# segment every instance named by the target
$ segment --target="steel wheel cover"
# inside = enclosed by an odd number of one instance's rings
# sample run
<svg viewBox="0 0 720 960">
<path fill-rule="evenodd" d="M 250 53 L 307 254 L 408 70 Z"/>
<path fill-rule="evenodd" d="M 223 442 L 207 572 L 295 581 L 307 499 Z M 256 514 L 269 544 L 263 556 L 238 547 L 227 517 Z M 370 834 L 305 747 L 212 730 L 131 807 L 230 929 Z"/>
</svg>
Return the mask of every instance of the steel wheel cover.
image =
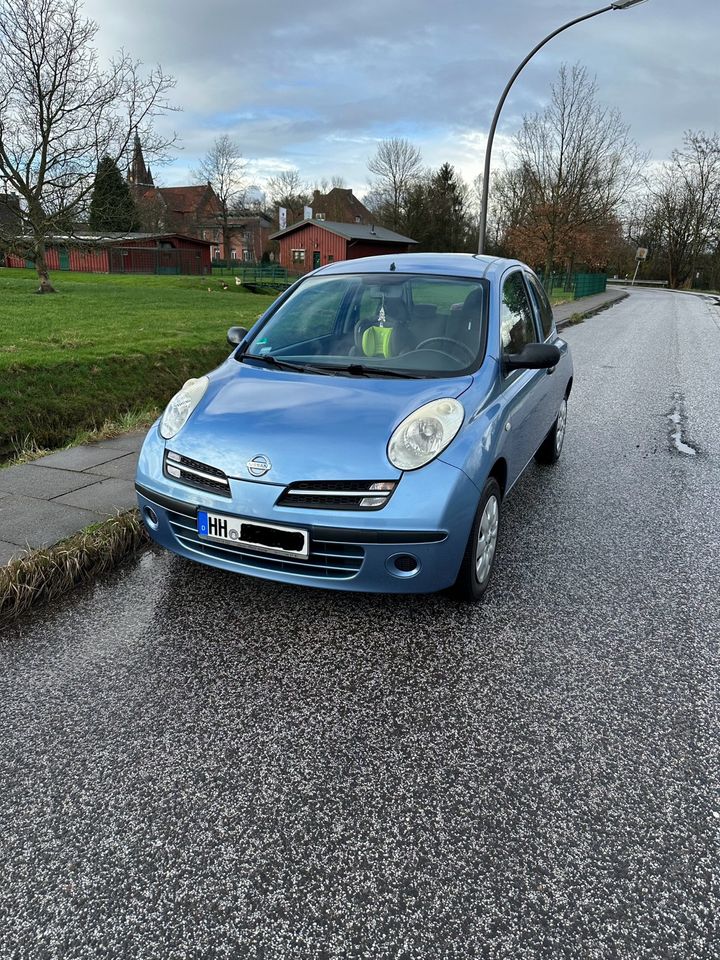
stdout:
<svg viewBox="0 0 720 960">
<path fill-rule="evenodd" d="M 476 577 L 479 583 L 484 583 L 488 576 L 492 565 L 497 542 L 499 519 L 499 504 L 495 495 L 491 495 L 485 505 L 479 526 L 475 552 L 475 563 Z"/>
<path fill-rule="evenodd" d="M 567 421 L 567 404 L 566 400 L 563 400 L 559 410 L 556 423 L 555 440 L 555 450 L 557 455 L 561 452 L 563 444 Z"/>
</svg>

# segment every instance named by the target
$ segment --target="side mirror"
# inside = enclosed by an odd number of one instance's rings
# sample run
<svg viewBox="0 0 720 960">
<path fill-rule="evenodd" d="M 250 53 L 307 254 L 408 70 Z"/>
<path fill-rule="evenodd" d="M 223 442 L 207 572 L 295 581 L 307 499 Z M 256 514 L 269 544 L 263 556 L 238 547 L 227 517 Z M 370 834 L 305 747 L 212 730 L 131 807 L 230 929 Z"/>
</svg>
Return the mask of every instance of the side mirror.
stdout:
<svg viewBox="0 0 720 960">
<path fill-rule="evenodd" d="M 247 334 L 248 332 L 244 327 L 234 326 L 227 331 L 227 341 L 229 345 L 236 346 L 240 344 Z"/>
<path fill-rule="evenodd" d="M 519 369 L 548 369 L 557 365 L 561 359 L 561 353 L 558 347 L 545 344 L 534 343 L 526 345 L 519 354 L 509 354 L 504 357 L 504 364 L 507 371 Z"/>
</svg>

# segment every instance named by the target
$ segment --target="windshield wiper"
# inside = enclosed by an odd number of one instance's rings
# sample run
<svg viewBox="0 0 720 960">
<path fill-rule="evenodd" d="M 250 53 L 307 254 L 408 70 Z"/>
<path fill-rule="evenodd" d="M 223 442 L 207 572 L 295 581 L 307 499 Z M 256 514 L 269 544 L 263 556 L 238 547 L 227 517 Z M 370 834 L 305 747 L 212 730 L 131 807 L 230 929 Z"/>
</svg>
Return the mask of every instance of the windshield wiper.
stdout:
<svg viewBox="0 0 720 960">
<path fill-rule="evenodd" d="M 249 360 L 267 364 L 278 368 L 302 372 L 306 371 L 306 365 L 293 363 L 288 361 L 278 359 L 278 358 L 269 354 L 259 355 L 243 354 L 238 357 L 239 360 L 244 362 Z"/>
<path fill-rule="evenodd" d="M 399 370 L 381 367 L 376 367 L 363 364 L 352 363 L 348 365 L 319 365 L 312 370 L 321 368 L 327 370 L 347 373 L 353 376 L 384 377 L 391 377 L 409 379 L 414 379 L 423 378 L 422 374 Z"/>
<path fill-rule="evenodd" d="M 352 376 L 381 377 L 390 377 L 408 379 L 414 379 L 423 378 L 422 374 L 418 374 L 405 371 L 354 363 L 346 365 L 337 364 L 299 364 L 280 359 L 270 354 L 257 355 L 249 354 L 242 354 L 237 358 L 242 361 L 257 361 L 281 369 L 303 372 L 331 375 L 338 373 L 346 373 Z"/>
</svg>

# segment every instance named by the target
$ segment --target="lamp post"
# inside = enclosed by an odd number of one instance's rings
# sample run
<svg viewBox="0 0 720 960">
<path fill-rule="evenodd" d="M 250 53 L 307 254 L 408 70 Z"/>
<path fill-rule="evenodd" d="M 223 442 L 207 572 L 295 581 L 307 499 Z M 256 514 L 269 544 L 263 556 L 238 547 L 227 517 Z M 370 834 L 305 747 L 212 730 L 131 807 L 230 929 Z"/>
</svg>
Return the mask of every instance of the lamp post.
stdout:
<svg viewBox="0 0 720 960">
<path fill-rule="evenodd" d="M 646 0 L 616 0 L 607 6 L 571 20 L 552 32 L 533 48 L 518 66 L 505 87 L 496 108 L 491 124 L 486 147 L 484 169 L 479 232 L 478 253 L 483 255 L 485 244 L 487 221 L 491 156 L 494 137 L 502 108 L 513 84 L 525 66 L 530 60 L 543 46 L 560 33 L 577 24 L 612 10 L 625 10 Z"/>
</svg>

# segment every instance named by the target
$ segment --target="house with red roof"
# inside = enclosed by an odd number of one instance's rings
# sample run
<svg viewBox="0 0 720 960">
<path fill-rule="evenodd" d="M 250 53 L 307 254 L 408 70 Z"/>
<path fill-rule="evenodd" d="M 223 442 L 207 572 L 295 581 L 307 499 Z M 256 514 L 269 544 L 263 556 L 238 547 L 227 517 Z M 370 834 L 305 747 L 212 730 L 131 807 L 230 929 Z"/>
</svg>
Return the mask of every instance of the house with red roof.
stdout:
<svg viewBox="0 0 720 960">
<path fill-rule="evenodd" d="M 374 224 L 346 223 L 325 220 L 307 219 L 274 234 L 269 239 L 279 241 L 279 264 L 294 272 L 304 273 L 332 262 L 376 255 L 408 252 L 418 242 L 410 238 Z"/>
<path fill-rule="evenodd" d="M 211 184 L 168 187 L 155 186 L 150 168 L 145 165 L 140 140 L 136 137 L 132 164 L 128 173 L 128 180 L 134 195 L 143 230 L 153 232 L 169 232 L 208 241 L 211 245 L 211 260 L 248 261 L 259 261 L 266 248 L 272 226 L 271 218 L 263 214 L 233 215 L 230 222 L 231 230 L 229 251 L 224 250 L 222 223 L 222 206 Z"/>
<path fill-rule="evenodd" d="M 315 189 L 310 206 L 313 212 L 313 219 L 324 221 L 364 224 L 372 224 L 376 218 L 353 193 L 351 189 L 336 187 L 324 194 Z"/>
</svg>

